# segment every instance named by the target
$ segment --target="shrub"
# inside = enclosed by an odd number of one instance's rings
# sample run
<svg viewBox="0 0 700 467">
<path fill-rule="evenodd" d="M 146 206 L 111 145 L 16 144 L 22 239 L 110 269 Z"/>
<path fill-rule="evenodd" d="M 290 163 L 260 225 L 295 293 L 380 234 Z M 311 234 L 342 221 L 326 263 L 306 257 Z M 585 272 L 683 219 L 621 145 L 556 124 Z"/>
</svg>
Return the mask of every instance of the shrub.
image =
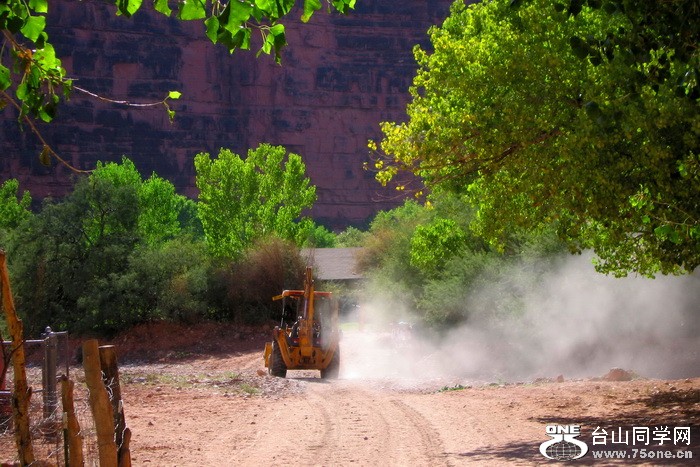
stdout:
<svg viewBox="0 0 700 467">
<path fill-rule="evenodd" d="M 226 317 L 240 323 L 257 324 L 278 318 L 279 310 L 276 303 L 271 300 L 273 296 L 280 294 L 283 289 L 302 288 L 305 265 L 297 247 L 292 243 L 272 236 L 257 243 L 247 251 L 242 260 L 230 264 L 226 272 L 219 275 L 219 280 L 223 279 L 227 281 L 225 302 Z"/>
</svg>

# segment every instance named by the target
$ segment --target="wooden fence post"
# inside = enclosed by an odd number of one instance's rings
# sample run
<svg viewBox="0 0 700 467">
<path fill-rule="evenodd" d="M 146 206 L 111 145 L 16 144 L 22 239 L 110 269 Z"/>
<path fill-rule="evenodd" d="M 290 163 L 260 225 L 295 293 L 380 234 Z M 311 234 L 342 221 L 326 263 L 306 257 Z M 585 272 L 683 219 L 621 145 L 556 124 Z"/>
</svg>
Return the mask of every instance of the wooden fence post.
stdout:
<svg viewBox="0 0 700 467">
<path fill-rule="evenodd" d="M 61 379 L 62 387 L 61 396 L 65 419 L 65 427 L 64 425 L 65 438 L 64 442 L 68 447 L 67 466 L 72 467 L 81 467 L 84 465 L 83 452 L 83 437 L 80 433 L 80 426 L 75 413 L 73 392 L 74 382 L 70 380 L 64 375 Z"/>
<path fill-rule="evenodd" d="M 103 381 L 97 340 L 91 339 L 83 343 L 83 361 L 86 384 L 89 390 L 89 398 L 97 434 L 100 467 L 118 467 L 117 448 L 114 437 L 115 433 L 113 419 L 113 412 L 108 393 Z"/>
<path fill-rule="evenodd" d="M 130 440 L 130 430 L 126 425 L 120 386 L 119 375 L 116 351 L 113 345 L 99 346 L 101 365 L 104 383 L 111 395 L 111 401 L 113 410 L 114 418 L 115 439 L 118 450 L 118 455 L 119 467 L 130 467 L 131 463 L 129 446 Z"/>
<path fill-rule="evenodd" d="M 34 463 L 34 458 L 29 419 L 29 401 L 31 394 L 27 381 L 26 374 L 23 329 L 22 321 L 17 315 L 12 294 L 6 262 L 6 256 L 4 250 L 0 250 L 0 282 L 2 294 L 2 302 L 5 316 L 11 336 L 12 346 L 11 350 L 14 374 L 14 390 L 12 400 L 15 430 L 15 437 L 20 464 L 26 466 Z"/>
</svg>

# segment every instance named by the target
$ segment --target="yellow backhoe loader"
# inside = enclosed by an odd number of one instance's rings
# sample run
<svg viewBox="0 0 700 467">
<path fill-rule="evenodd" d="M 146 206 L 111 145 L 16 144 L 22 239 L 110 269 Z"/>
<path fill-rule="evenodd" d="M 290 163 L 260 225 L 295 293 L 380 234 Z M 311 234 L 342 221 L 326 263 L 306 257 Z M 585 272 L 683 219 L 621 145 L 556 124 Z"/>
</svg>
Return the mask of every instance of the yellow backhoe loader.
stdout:
<svg viewBox="0 0 700 467">
<path fill-rule="evenodd" d="M 282 301 L 282 316 L 280 324 L 273 329 L 273 341 L 265 343 L 264 362 L 269 374 L 278 377 L 286 377 L 287 370 L 320 370 L 322 378 L 334 378 L 338 376 L 340 360 L 339 344 L 340 334 L 338 326 L 338 304 L 330 292 L 315 291 L 311 266 L 306 268 L 306 272 L 304 290 L 286 290 L 272 299 Z"/>
</svg>

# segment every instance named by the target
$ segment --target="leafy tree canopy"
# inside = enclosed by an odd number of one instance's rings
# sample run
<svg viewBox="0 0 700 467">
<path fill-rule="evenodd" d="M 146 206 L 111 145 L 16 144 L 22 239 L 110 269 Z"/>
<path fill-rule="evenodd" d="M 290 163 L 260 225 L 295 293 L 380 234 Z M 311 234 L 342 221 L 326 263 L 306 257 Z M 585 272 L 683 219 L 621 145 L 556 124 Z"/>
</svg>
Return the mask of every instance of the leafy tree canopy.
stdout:
<svg viewBox="0 0 700 467">
<path fill-rule="evenodd" d="M 182 196 L 176 194 L 172 184 L 155 175 L 144 181 L 131 160 L 123 158 L 121 163 L 99 163 L 91 175 L 78 177 L 73 192 L 59 200 L 45 199 L 40 211 L 36 214 L 19 210 L 20 205 L 28 203 L 28 194 L 19 202 L 16 197 L 16 184 L 7 182 L 3 186 L 0 213 L 3 205 L 11 206 L 10 212 L 19 214 L 20 222 L 7 226 L 7 239 L 0 237 L 0 246 L 7 247 L 12 256 L 11 269 L 15 278 L 15 294 L 29 333 L 36 333 L 46 326 L 80 332 L 112 332 L 151 318 L 185 319 L 194 314 L 205 315 L 208 259 L 203 242 L 184 235 L 178 219 L 186 205 L 189 217 L 195 212 Z M 0 234 L 4 236 L 4 226 L 0 225 Z"/>
<path fill-rule="evenodd" d="M 104 288 L 106 282 L 126 266 L 128 256 L 138 242 L 138 237 L 135 233 L 138 218 L 136 189 L 129 185 L 116 186 L 105 178 L 84 178 L 79 180 L 71 194 L 57 203 L 45 200 L 41 212 L 22 223 L 8 248 L 13 254 L 12 270 L 17 280 L 14 285 L 19 308 L 28 318 L 26 331 L 33 334 L 49 324 L 56 329 L 75 329 L 74 325 L 91 327 L 117 318 L 108 316 L 112 308 L 89 309 L 83 299 Z"/>
<path fill-rule="evenodd" d="M 249 151 L 245 159 L 227 149 L 222 149 L 214 160 L 206 152 L 195 156 L 196 184 L 200 191 L 198 211 L 204 230 L 206 240 L 211 252 L 216 256 L 227 258 L 237 258 L 256 240 L 273 235 L 300 245 L 309 237 L 314 226 L 310 219 L 301 217 L 302 211 L 312 206 L 316 199 L 316 190 L 305 173 L 306 167 L 299 155 L 286 152 L 284 147 L 261 144 L 257 149 Z"/>
<path fill-rule="evenodd" d="M 134 164 L 129 158 L 123 157 L 121 164 L 111 162 L 106 164 L 98 162 L 95 170 L 88 178 L 94 182 L 98 180 L 105 180 L 115 187 L 130 187 L 137 194 L 138 206 L 137 234 L 148 244 L 155 244 L 160 243 L 177 235 L 181 231 L 180 215 L 186 204 L 186 197 L 176 194 L 174 185 L 170 182 L 153 173 L 150 178 L 144 181 Z M 123 208 L 134 208 L 134 206 L 123 206 Z"/>
<path fill-rule="evenodd" d="M 343 248 L 358 247 L 362 247 L 366 239 L 367 234 L 356 227 L 350 226 L 350 227 L 336 235 L 336 247 Z"/>
<path fill-rule="evenodd" d="M 20 223 L 31 215 L 30 207 L 31 203 L 31 198 L 30 194 L 27 190 L 19 198 L 19 182 L 15 179 L 8 179 L 0 187 L 0 229 L 9 230 L 16 228 Z"/>
<path fill-rule="evenodd" d="M 415 266 L 422 269 L 436 270 L 444 266 L 447 260 L 453 256 L 459 255 L 461 250 L 465 247 L 466 241 L 466 235 L 458 226 L 454 220 L 441 218 L 436 218 L 431 223 L 417 226 L 411 239 L 410 259 L 410 263 Z"/>
<path fill-rule="evenodd" d="M 337 242 L 335 234 L 322 225 L 315 225 L 313 229 L 309 231 L 309 236 L 302 246 L 312 248 L 331 248 L 336 247 Z"/>
<path fill-rule="evenodd" d="M 413 99 L 407 109 L 409 120 L 403 124 L 383 123 L 382 155 L 376 162 L 380 182 L 387 183 L 400 171 L 410 171 L 422 178 L 427 187 L 464 193 L 478 209 L 472 228 L 501 248 L 512 233 L 521 229 L 538 230 L 552 223 L 573 251 L 592 247 L 599 257 L 598 270 L 619 275 L 635 272 L 647 275 L 693 271 L 700 263 L 700 119 L 698 114 L 700 50 L 697 46 L 700 32 L 700 4 L 696 1 L 634 2 L 622 0 L 494 0 L 468 6 L 457 0 L 443 26 L 430 29 L 433 52 L 415 47 L 419 70 L 411 89 Z"/>
</svg>

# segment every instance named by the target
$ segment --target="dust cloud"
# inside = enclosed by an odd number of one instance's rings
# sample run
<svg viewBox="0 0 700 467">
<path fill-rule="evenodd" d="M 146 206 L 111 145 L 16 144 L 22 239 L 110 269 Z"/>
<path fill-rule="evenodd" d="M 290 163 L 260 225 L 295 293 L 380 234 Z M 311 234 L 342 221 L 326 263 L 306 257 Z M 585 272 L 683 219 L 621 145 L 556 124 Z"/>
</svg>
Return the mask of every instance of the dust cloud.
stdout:
<svg viewBox="0 0 700 467">
<path fill-rule="evenodd" d="M 596 273 L 588 256 L 572 256 L 544 272 L 528 275 L 528 265 L 513 270 L 478 290 L 465 291 L 464 303 L 469 317 L 466 323 L 439 336 L 415 326 L 407 339 L 406 325 L 397 325 L 397 320 L 417 322 L 402 305 L 378 300 L 362 304 L 364 320 L 359 329 L 350 329 L 344 332 L 341 377 L 349 379 L 382 379 L 510 382 L 562 376 L 566 379 L 604 376 L 611 368 L 621 368 L 646 378 L 682 378 L 700 376 L 700 325 L 697 319 L 700 314 L 700 277 L 696 274 L 689 276 L 661 276 L 655 279 L 638 277 L 616 278 Z M 497 311 L 501 302 L 516 296 L 522 312 L 516 315 Z"/>
</svg>

